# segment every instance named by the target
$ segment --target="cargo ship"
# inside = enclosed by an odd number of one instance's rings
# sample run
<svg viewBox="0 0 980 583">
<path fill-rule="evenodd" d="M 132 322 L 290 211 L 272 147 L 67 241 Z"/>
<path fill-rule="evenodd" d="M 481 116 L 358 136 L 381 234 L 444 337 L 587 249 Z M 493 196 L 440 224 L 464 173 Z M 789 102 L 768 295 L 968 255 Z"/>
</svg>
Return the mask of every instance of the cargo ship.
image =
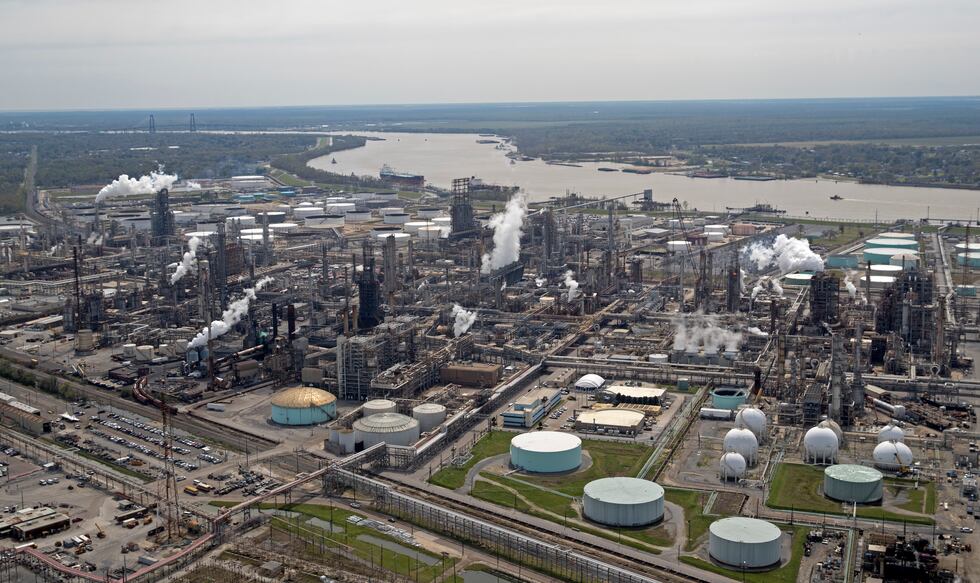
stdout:
<svg viewBox="0 0 980 583">
<path fill-rule="evenodd" d="M 382 180 L 395 184 L 407 186 L 421 187 L 424 186 L 424 176 L 410 173 L 398 172 L 394 170 L 388 165 L 384 165 L 381 169 L 379 175 Z"/>
</svg>

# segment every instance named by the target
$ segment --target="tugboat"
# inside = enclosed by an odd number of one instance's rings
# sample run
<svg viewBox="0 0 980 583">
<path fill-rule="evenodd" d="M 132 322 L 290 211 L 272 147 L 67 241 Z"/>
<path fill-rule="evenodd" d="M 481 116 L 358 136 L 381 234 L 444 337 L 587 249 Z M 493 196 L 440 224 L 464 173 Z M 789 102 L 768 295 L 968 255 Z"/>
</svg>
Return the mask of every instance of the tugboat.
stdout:
<svg viewBox="0 0 980 583">
<path fill-rule="evenodd" d="M 331 164 L 337 164 L 337 162 L 335 158 L 332 158 Z"/>
<path fill-rule="evenodd" d="M 835 194 L 836 195 L 831 196 L 830 199 L 836 201 L 843 200 L 843 197 L 840 196 Z"/>
</svg>

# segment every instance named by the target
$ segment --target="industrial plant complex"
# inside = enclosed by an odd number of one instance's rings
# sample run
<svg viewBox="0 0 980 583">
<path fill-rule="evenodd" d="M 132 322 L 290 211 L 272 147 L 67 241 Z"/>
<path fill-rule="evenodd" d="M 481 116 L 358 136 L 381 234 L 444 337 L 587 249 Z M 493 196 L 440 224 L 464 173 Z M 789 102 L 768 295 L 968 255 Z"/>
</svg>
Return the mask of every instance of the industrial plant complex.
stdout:
<svg viewBox="0 0 980 583">
<path fill-rule="evenodd" d="M 505 581 L 648 582 L 701 581 L 954 581 L 972 568 L 978 455 L 975 357 L 978 345 L 977 255 L 969 227 L 923 221 L 853 226 L 741 209 L 703 213 L 655 190 L 593 198 L 568 194 L 533 203 L 518 188 L 492 192 L 474 178 L 459 178 L 445 191 L 425 186 L 424 177 L 387 170 L 388 188 L 293 186 L 269 174 L 188 180 L 161 171 L 147 176 L 31 194 L 29 212 L 0 232 L 0 371 L 5 383 L 0 397 L 4 568 L 59 581 L 175 581 L 218 563 L 268 581 L 477 581 L 458 575 L 480 563 Z"/>
</svg>

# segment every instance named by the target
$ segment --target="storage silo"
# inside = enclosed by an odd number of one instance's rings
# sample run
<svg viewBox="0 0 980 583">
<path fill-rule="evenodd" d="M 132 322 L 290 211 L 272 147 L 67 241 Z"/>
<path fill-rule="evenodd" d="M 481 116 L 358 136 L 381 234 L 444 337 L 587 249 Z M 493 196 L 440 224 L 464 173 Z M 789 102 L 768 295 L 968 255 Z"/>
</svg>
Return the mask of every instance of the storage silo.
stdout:
<svg viewBox="0 0 980 583">
<path fill-rule="evenodd" d="M 758 449 L 758 441 L 755 435 L 748 429 L 733 428 L 726 433 L 723 442 L 723 446 L 726 453 L 731 452 L 740 454 L 746 461 L 750 465 L 754 465 L 757 457 Z"/>
<path fill-rule="evenodd" d="M 588 519 L 603 525 L 618 527 L 635 527 L 649 525 L 663 520 L 665 490 L 657 483 L 642 479 L 630 477 L 610 477 L 591 481 L 584 486 L 582 501 L 584 516 Z"/>
<path fill-rule="evenodd" d="M 747 463 L 745 459 L 741 454 L 733 452 L 729 452 L 722 455 L 719 464 L 719 472 L 722 480 L 738 480 L 745 476 L 747 467 Z"/>
<path fill-rule="evenodd" d="M 354 421 L 353 426 L 356 442 L 362 443 L 364 448 L 383 442 L 389 445 L 409 446 L 418 441 L 420 434 L 420 425 L 418 421 L 403 414 L 390 412 L 371 415 Z"/>
<path fill-rule="evenodd" d="M 767 419 L 765 414 L 760 409 L 753 407 L 748 407 L 738 411 L 735 418 L 735 427 L 750 430 L 756 437 L 759 442 L 764 441 L 767 427 Z"/>
<path fill-rule="evenodd" d="M 436 207 L 422 207 L 417 210 L 417 216 L 422 219 L 430 219 L 438 217 L 443 214 L 443 209 Z"/>
<path fill-rule="evenodd" d="M 878 444 L 873 451 L 873 457 L 875 466 L 882 469 L 891 470 L 898 470 L 912 465 L 914 457 L 910 448 L 903 442 L 887 441 Z"/>
<path fill-rule="evenodd" d="M 386 224 L 406 224 L 410 219 L 410 215 L 404 212 L 399 209 L 399 212 L 394 212 L 386 213 L 383 218 L 383 222 Z"/>
<path fill-rule="evenodd" d="M 888 424 L 878 432 L 877 438 L 879 443 L 891 441 L 904 442 L 905 435 L 903 430 L 895 424 Z"/>
<path fill-rule="evenodd" d="M 890 248 L 911 249 L 915 250 L 919 248 L 919 243 L 914 238 L 910 239 L 904 238 L 883 238 L 879 237 L 877 238 L 869 239 L 865 244 L 865 249 L 878 248 Z"/>
<path fill-rule="evenodd" d="M 367 417 L 371 415 L 383 413 L 393 413 L 397 412 L 397 404 L 393 401 L 386 399 L 375 399 L 365 402 L 362 408 L 362 417 Z"/>
<path fill-rule="evenodd" d="M 825 427 L 812 427 L 804 436 L 804 458 L 806 462 L 817 464 L 830 464 L 834 462 L 839 448 L 839 441 L 837 436 L 832 429 Z"/>
<path fill-rule="evenodd" d="M 876 502 L 882 499 L 883 493 L 883 476 L 881 472 L 873 468 L 851 464 L 838 464 L 827 467 L 824 472 L 824 493 L 827 497 L 840 501 L 865 504 Z"/>
<path fill-rule="evenodd" d="M 528 472 L 539 473 L 549 473 L 564 472 L 576 469 L 581 465 L 582 452 L 581 447 L 582 440 L 573 434 L 553 431 L 536 431 L 517 435 L 510 442 L 510 455 L 511 465 Z"/>
<path fill-rule="evenodd" d="M 720 386 L 711 390 L 712 404 L 713 408 L 721 408 L 733 410 L 743 404 L 748 399 L 748 391 L 738 387 L 728 387 Z"/>
<path fill-rule="evenodd" d="M 446 419 L 447 411 L 445 406 L 437 403 L 424 403 L 416 406 L 412 410 L 412 417 L 419 421 L 421 432 L 428 432 L 439 425 Z"/>
<path fill-rule="evenodd" d="M 714 521 L 709 528 L 709 554 L 714 560 L 734 568 L 759 569 L 778 565 L 781 557 L 781 545 L 782 531 L 770 522 L 746 517 L 730 517 Z"/>
<path fill-rule="evenodd" d="M 273 422 L 282 425 L 311 425 L 326 422 L 336 418 L 336 397 L 330 393 L 313 387 L 294 387 L 280 391 L 274 395 L 271 401 L 271 418 Z"/>
</svg>

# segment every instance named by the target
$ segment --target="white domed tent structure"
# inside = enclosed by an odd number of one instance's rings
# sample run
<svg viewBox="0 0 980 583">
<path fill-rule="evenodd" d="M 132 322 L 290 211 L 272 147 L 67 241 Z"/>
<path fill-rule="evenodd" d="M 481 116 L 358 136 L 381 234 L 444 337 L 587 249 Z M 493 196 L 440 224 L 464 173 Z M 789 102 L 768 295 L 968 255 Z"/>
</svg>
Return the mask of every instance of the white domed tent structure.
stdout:
<svg viewBox="0 0 980 583">
<path fill-rule="evenodd" d="M 914 457 L 910 448 L 905 444 L 901 442 L 891 441 L 887 441 L 878 444 L 873 451 L 873 458 L 875 466 L 881 469 L 890 470 L 897 470 L 912 465 Z"/>
<path fill-rule="evenodd" d="M 827 427 L 816 426 L 807 431 L 804 437 L 804 458 L 806 462 L 816 464 L 831 464 L 835 461 L 839 448 L 839 441 L 837 436 L 831 428 Z"/>
<path fill-rule="evenodd" d="M 727 452 L 721 458 L 719 464 L 719 472 L 722 480 L 737 480 L 742 478 L 746 475 L 747 464 L 746 460 L 741 454 L 733 452 Z"/>
<path fill-rule="evenodd" d="M 903 429 L 891 423 L 882 428 L 878 433 L 877 438 L 878 443 L 889 442 L 904 442 L 905 435 Z"/>
<path fill-rule="evenodd" d="M 759 442 L 763 442 L 765 438 L 767 426 L 767 419 L 765 414 L 760 409 L 753 407 L 749 407 L 740 410 L 736 415 L 735 420 L 735 427 L 737 428 L 750 430 L 756 437 Z"/>
<path fill-rule="evenodd" d="M 575 387 L 577 390 L 593 392 L 599 389 L 605 383 L 605 379 L 597 374 L 590 373 L 583 376 L 575 383 Z"/>
<path fill-rule="evenodd" d="M 756 461 L 758 452 L 758 441 L 755 435 L 749 429 L 732 428 L 725 436 L 723 442 L 725 453 L 732 452 L 739 454 L 744 458 L 748 465 L 754 465 Z"/>
</svg>

